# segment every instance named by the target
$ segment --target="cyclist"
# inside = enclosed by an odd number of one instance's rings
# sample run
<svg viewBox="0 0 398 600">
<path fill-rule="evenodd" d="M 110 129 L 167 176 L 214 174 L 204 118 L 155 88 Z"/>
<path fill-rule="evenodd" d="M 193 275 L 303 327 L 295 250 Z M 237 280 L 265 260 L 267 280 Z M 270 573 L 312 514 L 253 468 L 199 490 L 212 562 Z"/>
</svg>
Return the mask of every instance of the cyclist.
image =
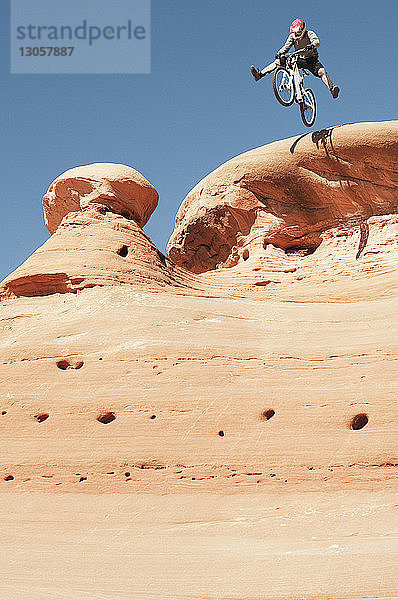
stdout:
<svg viewBox="0 0 398 600">
<path fill-rule="evenodd" d="M 330 77 L 319 60 L 317 48 L 321 45 L 319 39 L 313 31 L 307 30 L 304 21 L 298 18 L 292 22 L 290 29 L 290 33 L 284 46 L 279 50 L 275 56 L 276 60 L 261 70 L 251 65 L 251 72 L 256 81 L 270 73 L 281 64 L 281 56 L 287 53 L 294 44 L 295 50 L 303 50 L 303 58 L 300 57 L 297 64 L 299 68 L 307 69 L 314 75 L 321 78 L 323 82 L 328 88 L 334 99 L 338 97 L 340 90 L 338 86 L 334 85 Z"/>
</svg>

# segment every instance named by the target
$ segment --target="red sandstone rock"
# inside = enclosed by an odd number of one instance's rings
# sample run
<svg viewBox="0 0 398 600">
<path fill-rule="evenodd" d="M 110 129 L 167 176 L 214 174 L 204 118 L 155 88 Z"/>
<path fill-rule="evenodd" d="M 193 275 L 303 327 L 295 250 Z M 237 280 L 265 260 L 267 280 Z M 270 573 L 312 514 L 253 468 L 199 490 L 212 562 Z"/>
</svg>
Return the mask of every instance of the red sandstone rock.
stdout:
<svg viewBox="0 0 398 600">
<path fill-rule="evenodd" d="M 243 251 L 251 253 L 260 246 L 271 245 L 284 251 L 301 249 L 310 253 L 319 247 L 323 238 L 333 229 L 358 229 L 362 221 L 374 216 L 395 213 L 397 204 L 397 187 L 398 131 L 397 122 L 365 123 L 331 128 L 315 133 L 280 141 L 245 153 L 227 162 L 196 185 L 183 202 L 176 218 L 176 227 L 168 246 L 168 252 L 173 261 L 196 273 L 207 271 L 222 266 L 231 266 L 242 260 Z"/>
<path fill-rule="evenodd" d="M 52 237 L 7 278 L 1 283 L 0 298 L 24 296 L 45 296 L 49 294 L 74 292 L 95 286 L 133 284 L 143 285 L 147 290 L 168 284 L 179 286 L 180 270 L 159 251 L 140 228 L 146 223 L 157 204 L 158 194 L 148 181 L 134 169 L 122 165 L 106 164 L 95 164 L 69 170 L 54 181 L 43 199 L 45 218 Z"/>
<path fill-rule="evenodd" d="M 62 222 L 55 234 L 19 268 L 5 279 L 0 290 L 0 299 L 14 296 L 72 292 L 97 285 L 140 285 L 152 289 L 171 284 L 171 291 L 206 295 L 210 293 L 223 296 L 255 294 L 265 297 L 304 299 L 312 297 L 315 291 L 322 298 L 353 299 L 362 297 L 370 291 L 385 294 L 396 277 L 395 258 L 397 231 L 396 203 L 397 177 L 395 164 L 397 156 L 397 127 L 395 121 L 342 126 L 274 143 L 244 154 L 223 165 L 194 188 L 183 203 L 176 219 L 176 228 L 168 245 L 171 261 L 162 255 L 142 231 L 139 223 L 143 224 L 156 203 L 157 193 L 143 177 L 132 169 L 118 165 L 95 165 L 74 169 L 59 177 L 51 186 L 43 201 L 48 223 Z M 89 189 L 79 187 L 83 179 L 90 182 Z M 125 190 L 115 201 L 117 188 Z M 80 207 L 80 212 L 67 212 Z"/>
<path fill-rule="evenodd" d="M 142 227 L 146 224 L 150 216 L 157 205 L 158 195 L 153 186 L 138 172 L 132 168 L 124 165 L 109 163 L 98 163 L 71 169 L 56 178 L 43 198 L 43 205 L 46 225 L 51 234 L 55 232 L 66 215 L 93 207 L 103 211 L 105 209 L 124 216 L 133 220 Z"/>
<path fill-rule="evenodd" d="M 336 127 L 329 137 L 278 142 L 276 164 L 267 147 L 242 156 L 216 171 L 184 203 L 170 247 L 180 266 L 161 254 L 131 217 L 96 201 L 86 206 L 78 194 L 73 210 L 62 211 L 54 197 L 50 212 L 63 221 L 49 240 L 1 284 L 0 357 L 0 485 L 2 533 L 2 599 L 103 598 L 110 600 L 193 598 L 198 600 L 353 599 L 396 597 L 398 388 L 397 359 L 397 268 L 396 127 L 392 123 Z M 335 167 L 339 155 L 339 175 L 325 175 L 325 164 Z M 300 165 L 291 163 L 290 146 L 300 154 Z M 202 240 L 216 253 L 212 264 Z"/>
</svg>

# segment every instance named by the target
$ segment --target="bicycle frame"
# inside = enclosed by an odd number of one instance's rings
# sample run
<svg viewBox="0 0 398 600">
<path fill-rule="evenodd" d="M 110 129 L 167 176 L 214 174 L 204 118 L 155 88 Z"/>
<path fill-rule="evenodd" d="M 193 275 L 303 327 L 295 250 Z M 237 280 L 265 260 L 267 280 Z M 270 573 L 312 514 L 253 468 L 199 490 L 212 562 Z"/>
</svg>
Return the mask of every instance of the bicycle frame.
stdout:
<svg viewBox="0 0 398 600">
<path fill-rule="evenodd" d="M 303 101 L 303 95 L 302 91 L 303 87 L 302 86 L 304 77 L 301 73 L 297 65 L 297 61 L 295 61 L 295 63 L 293 71 L 293 76 L 294 80 L 295 90 L 296 99 L 299 103 Z"/>
<path fill-rule="evenodd" d="M 282 60 L 276 62 L 273 78 L 273 88 L 278 101 L 284 106 L 290 106 L 294 101 L 299 105 L 302 120 L 306 126 L 311 127 L 315 121 L 316 113 L 316 102 L 315 97 L 311 89 L 306 89 L 303 84 L 304 77 L 308 75 L 304 68 L 298 66 L 298 59 L 303 55 L 302 51 L 298 51 L 284 55 Z M 278 74 L 283 74 L 280 78 Z"/>
<path fill-rule="evenodd" d="M 303 88 L 304 72 L 303 75 L 297 65 L 297 58 L 292 60 L 290 56 L 293 57 L 294 53 L 289 56 L 285 68 L 288 69 L 290 81 L 294 81 L 295 97 L 298 103 L 303 101 Z M 288 64 L 292 62 L 294 64 Z"/>
</svg>

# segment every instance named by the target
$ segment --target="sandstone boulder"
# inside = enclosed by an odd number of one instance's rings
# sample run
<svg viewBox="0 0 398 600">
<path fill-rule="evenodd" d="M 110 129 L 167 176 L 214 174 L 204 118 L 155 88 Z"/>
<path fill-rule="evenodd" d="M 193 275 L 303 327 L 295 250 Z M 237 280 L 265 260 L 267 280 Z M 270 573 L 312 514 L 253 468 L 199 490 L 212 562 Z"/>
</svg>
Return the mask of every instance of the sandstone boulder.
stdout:
<svg viewBox="0 0 398 600">
<path fill-rule="evenodd" d="M 178 279 L 178 267 L 167 269 L 168 259 L 158 250 L 140 228 L 145 225 L 157 204 L 158 195 L 155 189 L 140 173 L 127 166 L 108 163 L 89 165 L 72 169 L 57 178 L 50 186 L 43 199 L 43 205 L 46 224 L 53 235 L 18 268 L 3 281 L 0 290 L 0 298 L 23 296 L 43 296 L 55 293 L 68 293 L 95 286 L 118 285 L 139 281 L 144 285 L 155 286 L 164 285 L 166 281 Z"/>
<path fill-rule="evenodd" d="M 272 143 L 237 156 L 220 167 L 195 186 L 183 202 L 176 217 L 176 226 L 168 245 L 168 253 L 174 262 L 195 273 L 201 273 L 223 266 L 230 266 L 242 261 L 242 254 L 252 254 L 256 248 L 271 245 L 284 251 L 314 252 L 333 229 L 360 228 L 361 223 L 374 216 L 395 213 L 398 205 L 397 190 L 398 129 L 397 122 L 365 123 L 335 127 Z"/>
<path fill-rule="evenodd" d="M 158 200 L 158 195 L 154 187 L 136 170 L 128 166 L 111 163 L 96 163 L 71 169 L 56 178 L 47 191 L 43 198 L 43 206 L 46 225 L 51 234 L 55 232 L 65 216 L 70 213 L 78 212 L 85 209 L 94 207 L 103 212 L 107 210 L 124 216 L 135 221 L 139 226 L 143 227 L 156 207 Z"/>
</svg>

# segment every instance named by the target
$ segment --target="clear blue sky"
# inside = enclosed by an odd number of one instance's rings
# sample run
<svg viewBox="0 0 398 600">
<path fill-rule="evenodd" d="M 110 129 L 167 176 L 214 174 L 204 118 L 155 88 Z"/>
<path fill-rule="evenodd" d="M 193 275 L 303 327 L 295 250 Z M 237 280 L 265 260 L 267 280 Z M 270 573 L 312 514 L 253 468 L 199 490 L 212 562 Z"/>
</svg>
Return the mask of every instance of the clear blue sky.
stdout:
<svg viewBox="0 0 398 600">
<path fill-rule="evenodd" d="M 163 251 L 173 227 L 175 215 L 184 196 L 202 177 L 233 156 L 257 146 L 304 132 L 296 107 L 282 108 L 273 97 L 270 77 L 255 84 L 249 72 L 249 65 L 265 66 L 286 39 L 290 23 L 295 17 L 302 17 L 321 39 L 320 58 L 342 90 L 341 99 L 333 100 L 321 82 L 311 76 L 311 86 L 317 94 L 319 115 L 315 124 L 316 129 L 340 123 L 396 119 L 398 93 L 396 47 L 398 8 L 397 0 L 356 0 L 277 2 L 258 0 L 152 0 L 152 73 L 148 75 L 9 75 L 9 2 L 1 0 L 0 10 L 2 34 L 0 43 L 2 176 L 1 193 L 0 280 L 14 269 L 49 237 L 42 216 L 41 199 L 49 184 L 57 175 L 72 167 L 93 162 L 116 162 L 133 166 L 151 181 L 160 194 L 160 203 L 145 230 Z"/>
</svg>

